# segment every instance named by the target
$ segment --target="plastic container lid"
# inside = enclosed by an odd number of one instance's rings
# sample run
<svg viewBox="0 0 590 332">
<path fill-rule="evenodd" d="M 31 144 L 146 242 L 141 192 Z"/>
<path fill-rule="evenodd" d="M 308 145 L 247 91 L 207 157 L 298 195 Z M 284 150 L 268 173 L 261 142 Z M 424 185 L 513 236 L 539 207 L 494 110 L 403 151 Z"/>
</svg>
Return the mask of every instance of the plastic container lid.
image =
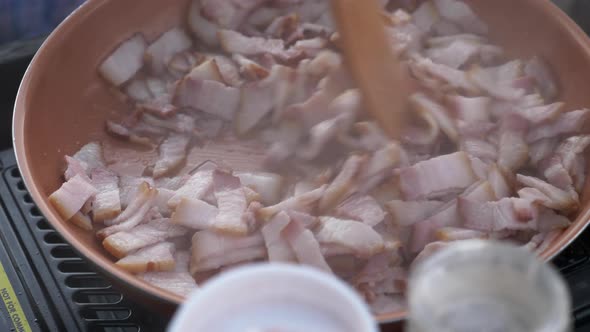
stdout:
<svg viewBox="0 0 590 332">
<path fill-rule="evenodd" d="M 377 324 L 363 300 L 352 288 L 334 276 L 308 267 L 278 263 L 251 265 L 234 269 L 219 275 L 204 284 L 203 288 L 194 292 L 176 313 L 167 331 L 172 332 L 208 331 L 227 332 L 305 332 L 309 331 L 336 332 L 350 331 L 359 332 L 378 332 Z"/>
</svg>

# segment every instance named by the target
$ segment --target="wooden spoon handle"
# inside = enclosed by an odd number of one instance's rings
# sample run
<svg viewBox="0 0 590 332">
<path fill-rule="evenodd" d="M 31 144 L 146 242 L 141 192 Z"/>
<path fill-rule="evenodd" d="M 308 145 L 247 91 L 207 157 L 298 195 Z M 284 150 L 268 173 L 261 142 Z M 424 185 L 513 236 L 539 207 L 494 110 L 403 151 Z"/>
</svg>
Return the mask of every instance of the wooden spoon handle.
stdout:
<svg viewBox="0 0 590 332">
<path fill-rule="evenodd" d="M 363 95 L 365 106 L 385 132 L 392 138 L 399 139 L 405 122 L 405 109 L 407 94 L 404 85 L 407 81 L 402 71 L 402 67 L 392 51 L 392 43 L 385 30 L 380 8 L 376 0 L 331 0 L 334 16 L 341 38 L 341 43 L 347 64 Z"/>
</svg>

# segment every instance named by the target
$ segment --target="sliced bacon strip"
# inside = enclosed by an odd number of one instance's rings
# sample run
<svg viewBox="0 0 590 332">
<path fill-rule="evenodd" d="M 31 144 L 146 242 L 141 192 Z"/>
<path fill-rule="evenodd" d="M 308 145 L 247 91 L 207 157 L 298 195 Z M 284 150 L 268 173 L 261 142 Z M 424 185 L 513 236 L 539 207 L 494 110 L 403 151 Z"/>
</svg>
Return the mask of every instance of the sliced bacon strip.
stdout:
<svg viewBox="0 0 590 332">
<path fill-rule="evenodd" d="M 141 273 L 153 271 L 172 271 L 175 267 L 175 262 L 174 258 L 175 246 L 173 243 L 166 242 L 147 247 L 142 249 L 117 261 L 115 264 L 126 271 L 133 273 Z"/>
<path fill-rule="evenodd" d="M 218 232 L 226 233 L 236 235 L 244 235 L 248 233 L 248 226 L 244 217 L 244 214 L 248 205 L 246 197 L 239 178 L 230 174 L 216 170 L 213 172 L 214 194 L 217 201 L 218 209 L 218 213 L 211 225 L 212 229 Z"/>
<path fill-rule="evenodd" d="M 61 187 L 49 196 L 49 201 L 58 212 L 63 219 L 68 220 L 72 218 L 77 212 L 81 210 L 85 203 L 96 194 L 96 190 L 94 186 L 87 181 L 80 175 L 76 175 L 68 181 L 64 183 Z"/>
<path fill-rule="evenodd" d="M 103 77 L 115 86 L 119 86 L 130 80 L 143 67 L 143 59 L 144 53 L 147 47 L 147 42 L 142 34 L 135 34 L 135 35 L 121 43 L 117 47 L 102 63 L 99 67 L 99 71 Z"/>
<path fill-rule="evenodd" d="M 126 231 L 122 231 L 111 235 L 105 238 L 102 243 L 104 248 L 115 257 L 122 258 L 129 255 L 136 250 L 162 242 L 172 238 L 185 235 L 188 232 L 186 228 L 171 224 L 169 219 L 158 219 L 146 224 L 141 224 Z"/>
<path fill-rule="evenodd" d="M 444 204 L 443 202 L 435 201 L 406 201 L 394 200 L 387 203 L 386 206 L 393 218 L 394 223 L 399 226 L 410 226 L 417 222 L 424 220 L 436 213 Z"/>
<path fill-rule="evenodd" d="M 280 212 L 273 217 L 261 230 L 268 253 L 269 261 L 286 262 L 292 262 L 296 261 L 295 254 L 286 238 L 282 234 L 284 229 L 288 226 L 291 221 L 291 219 L 288 214 L 284 212 Z"/>
<path fill-rule="evenodd" d="M 321 198 L 319 204 L 320 211 L 328 211 L 337 205 L 351 193 L 355 184 L 358 175 L 366 159 L 362 157 L 353 155 L 346 160 L 340 172 L 332 182 L 326 189 Z"/>
<path fill-rule="evenodd" d="M 315 235 L 321 245 L 336 246 L 344 249 L 350 253 L 360 257 L 370 257 L 383 251 L 385 247 L 384 239 L 374 230 L 370 226 L 358 221 L 348 220 L 331 217 L 320 217 L 320 223 Z"/>
<path fill-rule="evenodd" d="M 300 56 L 301 52 L 296 50 L 286 49 L 283 40 L 279 39 L 267 39 L 260 37 L 248 37 L 236 31 L 221 29 L 218 33 L 221 46 L 225 52 L 232 54 L 253 55 L 270 54 L 280 59 L 287 61 L 299 56 Z"/>
<path fill-rule="evenodd" d="M 183 198 L 180 203 L 176 207 L 175 211 L 172 215 L 171 220 L 172 223 L 198 230 L 204 230 L 211 229 L 216 217 L 218 213 L 218 208 L 204 201 L 196 199 L 191 199 Z"/>
<path fill-rule="evenodd" d="M 340 204 L 335 210 L 335 215 L 345 218 L 349 218 L 353 220 L 360 221 L 369 226 L 374 227 L 383 221 L 386 214 L 376 200 L 370 196 L 366 195 L 360 195 L 351 197 Z"/>
<path fill-rule="evenodd" d="M 519 183 L 537 190 L 535 193 L 539 192 L 543 195 L 536 195 L 540 203 L 552 209 L 563 211 L 569 211 L 576 210 L 579 206 L 579 201 L 578 194 L 572 190 L 565 191 L 554 186 L 538 178 L 518 174 L 516 178 Z M 518 192 L 520 196 L 522 190 Z"/>
<path fill-rule="evenodd" d="M 145 52 L 145 60 L 150 65 L 153 72 L 160 75 L 164 73 L 168 64 L 175 54 L 183 52 L 187 50 L 192 46 L 192 42 L 190 38 L 183 29 L 176 27 L 165 32 L 161 36 L 148 46 Z"/>
<path fill-rule="evenodd" d="M 168 205 L 174 208 L 180 203 L 183 198 L 194 199 L 202 199 L 213 187 L 213 171 L 209 169 L 202 169 L 193 174 L 181 188 L 177 190 L 175 195 L 169 200 Z"/>
<path fill-rule="evenodd" d="M 287 241 L 291 247 L 299 263 L 317 268 L 330 274 L 332 271 L 321 252 L 320 246 L 313 233 L 298 222 L 293 220 L 284 230 L 283 233 Z"/>
<path fill-rule="evenodd" d="M 305 213 L 310 213 L 315 210 L 320 199 L 324 196 L 327 186 L 323 184 L 323 186 L 308 192 L 292 197 L 285 199 L 285 200 L 274 205 L 263 208 L 258 211 L 258 217 L 264 220 L 268 220 L 281 211 L 288 211 L 292 210 Z"/>
<path fill-rule="evenodd" d="M 225 266 L 242 262 L 263 258 L 266 256 L 266 249 L 264 246 L 264 239 L 260 233 L 246 236 L 239 236 L 223 235 L 208 231 L 200 231 L 195 233 L 192 239 L 192 245 L 191 249 L 192 253 L 190 271 L 193 275 L 198 272 L 216 269 Z"/>
<path fill-rule="evenodd" d="M 177 169 L 186 159 L 187 152 L 190 141 L 190 137 L 185 135 L 172 133 L 163 141 L 159 148 L 159 159 L 157 160 L 153 170 L 153 177 L 158 178 L 164 176 Z"/>
<path fill-rule="evenodd" d="M 534 142 L 544 138 L 549 138 L 564 134 L 574 134 L 580 132 L 588 118 L 590 114 L 590 110 L 586 109 L 582 109 L 564 113 L 557 118 L 554 122 L 545 124 L 531 128 L 526 138 L 528 142 Z"/>
<path fill-rule="evenodd" d="M 93 220 L 96 222 L 101 222 L 107 219 L 112 219 L 121 213 L 121 203 L 119 193 L 118 177 L 115 173 L 105 169 L 95 169 L 92 173 L 92 185 L 96 188 L 97 192 L 92 203 Z"/>
<path fill-rule="evenodd" d="M 155 198 L 157 197 L 157 190 L 144 182 L 140 186 L 134 199 L 124 211 L 116 218 L 112 220 L 105 220 L 105 224 L 109 226 L 96 233 L 100 240 L 118 232 L 129 230 L 141 223 L 148 214 L 155 202 Z"/>
<path fill-rule="evenodd" d="M 477 179 L 472 169 L 470 161 L 465 152 L 457 152 L 452 154 L 436 157 L 399 170 L 400 188 L 407 200 L 412 200 L 428 198 L 433 198 L 450 193 L 459 191 L 466 188 L 478 180 Z"/>
<path fill-rule="evenodd" d="M 194 79 L 187 75 L 177 86 L 174 100 L 176 105 L 180 107 L 186 107 L 202 111 L 226 120 L 232 120 L 238 108 L 240 100 L 240 90 L 233 87 L 226 86 L 219 82 L 211 80 L 206 80 Z"/>
</svg>

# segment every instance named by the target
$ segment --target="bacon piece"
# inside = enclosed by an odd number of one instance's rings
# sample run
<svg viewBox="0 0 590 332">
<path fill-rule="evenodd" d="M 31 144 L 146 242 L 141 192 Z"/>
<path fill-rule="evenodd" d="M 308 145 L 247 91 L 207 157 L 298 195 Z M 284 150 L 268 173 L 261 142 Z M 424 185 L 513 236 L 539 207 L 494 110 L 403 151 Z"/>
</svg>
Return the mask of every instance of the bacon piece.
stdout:
<svg viewBox="0 0 590 332">
<path fill-rule="evenodd" d="M 511 195 L 512 191 L 511 187 L 507 180 L 505 176 L 495 164 L 491 166 L 487 175 L 487 179 L 494 191 L 496 198 L 500 199 L 501 198 L 508 197 Z"/>
<path fill-rule="evenodd" d="M 439 241 L 449 242 L 456 241 L 472 239 L 488 239 L 488 234 L 480 231 L 462 228 L 452 227 L 444 227 L 437 230 L 435 236 L 436 240 Z"/>
<path fill-rule="evenodd" d="M 96 190 L 93 185 L 88 182 L 80 175 L 76 175 L 65 183 L 57 190 L 49 196 L 49 201 L 57 211 L 61 217 L 67 220 L 71 219 L 77 212 L 81 210 L 85 203 L 96 194 Z"/>
<path fill-rule="evenodd" d="M 240 74 L 244 76 L 248 80 L 254 81 L 263 79 L 269 76 L 270 73 L 268 69 L 260 65 L 256 62 L 243 56 L 239 54 L 236 54 L 232 57 L 239 67 Z"/>
<path fill-rule="evenodd" d="M 426 245 L 423 250 L 419 253 L 413 261 L 411 265 L 413 267 L 415 267 L 425 261 L 433 255 L 442 250 L 452 245 L 452 243 L 439 241 L 437 242 L 432 242 Z"/>
<path fill-rule="evenodd" d="M 104 248 L 115 257 L 122 258 L 129 255 L 136 250 L 162 242 L 172 238 L 185 235 L 187 231 L 185 228 L 171 224 L 169 219 L 158 219 L 145 224 L 141 224 L 126 231 L 122 231 L 111 235 L 105 238 L 102 243 Z"/>
<path fill-rule="evenodd" d="M 180 204 L 176 205 L 176 209 L 171 218 L 172 223 L 198 230 L 202 230 L 211 229 L 216 217 L 218 213 L 218 208 L 201 200 L 182 198 Z"/>
<path fill-rule="evenodd" d="M 78 175 L 87 182 L 92 182 L 88 176 L 89 175 L 87 171 L 88 165 L 84 162 L 74 158 L 66 155 L 65 158 L 67 165 L 67 167 L 64 173 L 64 177 L 67 182 L 74 177 Z"/>
<path fill-rule="evenodd" d="M 477 17 L 477 16 L 468 5 L 462 1 L 454 0 L 432 0 L 437 9 L 441 17 L 449 21 L 457 24 L 467 31 L 479 34 L 485 34 L 489 31 L 487 25 Z"/>
<path fill-rule="evenodd" d="M 153 171 L 153 176 L 157 178 L 161 177 L 177 169 L 186 159 L 187 151 L 190 140 L 190 137 L 185 135 L 172 133 L 164 140 L 159 149 L 159 158 L 156 162 Z"/>
<path fill-rule="evenodd" d="M 463 90 L 469 93 L 477 93 L 479 89 L 468 77 L 466 72 L 443 65 L 434 63 L 432 60 L 414 56 L 411 65 L 413 70 L 420 72 L 425 72 L 432 76 L 445 82 L 454 88 Z"/>
<path fill-rule="evenodd" d="M 349 218 L 353 220 L 360 221 L 369 226 L 374 227 L 383 221 L 386 214 L 375 199 L 367 195 L 360 195 L 351 197 L 340 204 L 335 211 L 335 215 L 345 218 Z"/>
<path fill-rule="evenodd" d="M 488 97 L 466 97 L 458 95 L 452 95 L 445 98 L 455 116 L 459 120 L 469 123 L 486 122 L 490 120 L 490 111 L 491 99 Z"/>
<path fill-rule="evenodd" d="M 282 235 L 284 229 L 288 226 L 291 221 L 291 219 L 288 214 L 284 212 L 280 212 L 273 217 L 261 230 L 268 253 L 269 261 L 288 262 L 292 262 L 296 261 L 295 255 L 289 243 Z"/>
<path fill-rule="evenodd" d="M 235 87 L 241 86 L 243 82 L 240 76 L 239 69 L 235 62 L 229 58 L 225 56 L 221 55 L 216 55 L 213 57 L 216 63 L 223 81 L 227 85 Z"/>
<path fill-rule="evenodd" d="M 565 134 L 574 134 L 581 131 L 590 114 L 590 110 L 586 109 L 582 109 L 564 113 L 557 118 L 554 122 L 545 124 L 531 128 L 527 136 L 527 142 L 533 142 L 545 138 L 549 138 Z"/>
<path fill-rule="evenodd" d="M 500 138 L 497 164 L 503 169 L 512 171 L 516 171 L 525 165 L 528 160 L 529 152 L 528 145 L 525 139 L 527 127 L 525 123 L 520 119 L 516 117 L 507 117 L 502 120 L 500 132 Z"/>
<path fill-rule="evenodd" d="M 248 83 L 243 86 L 241 92 L 241 102 L 239 110 L 237 112 L 235 121 L 236 125 L 236 131 L 238 135 L 243 135 L 250 131 L 267 115 L 272 111 L 275 105 L 275 81 L 281 74 L 277 73 L 282 70 L 282 65 L 274 68 L 274 75 L 262 81 Z"/>
<path fill-rule="evenodd" d="M 99 71 L 103 77 L 115 86 L 119 86 L 130 80 L 143 67 L 143 59 L 144 53 L 147 47 L 147 42 L 142 34 L 135 34 L 135 35 L 119 44 L 115 50 L 103 61 L 99 67 Z"/>
<path fill-rule="evenodd" d="M 386 206 L 393 218 L 394 223 L 399 226 L 410 226 L 417 222 L 424 220 L 436 213 L 444 204 L 443 202 L 435 201 L 406 201 L 394 200 L 387 203 Z"/>
<path fill-rule="evenodd" d="M 147 147 L 153 147 L 153 142 L 150 138 L 141 136 L 137 134 L 132 130 L 122 125 L 109 120 L 106 120 L 106 126 L 107 132 L 118 138 L 124 139 L 132 143 Z"/>
<path fill-rule="evenodd" d="M 105 169 L 96 168 L 92 173 L 92 185 L 96 188 L 97 192 L 92 203 L 93 219 L 95 222 L 99 222 L 116 217 L 121 211 L 121 205 L 119 193 L 118 176 L 114 173 Z"/>
<path fill-rule="evenodd" d="M 556 81 L 550 69 L 547 65 L 542 59 L 536 56 L 526 62 L 524 69 L 525 74 L 529 76 L 534 78 L 536 82 L 541 94 L 546 101 L 550 101 L 554 100 L 557 95 L 559 91 L 557 86 Z"/>
<path fill-rule="evenodd" d="M 323 186 L 308 192 L 292 197 L 290 197 L 272 206 L 270 206 L 260 209 L 256 215 L 263 220 L 268 220 L 281 211 L 288 211 L 292 210 L 305 213 L 311 213 L 316 208 L 317 204 L 325 192 L 327 186 L 323 184 Z"/>
<path fill-rule="evenodd" d="M 270 204 L 277 204 L 282 191 L 284 180 L 282 176 L 274 173 L 260 172 L 235 172 L 235 174 L 240 180 L 241 184 L 254 190 L 260 194 L 262 202 L 267 205 Z"/>
<path fill-rule="evenodd" d="M 219 117 L 226 120 L 232 120 L 239 106 L 240 98 L 240 90 L 233 87 L 229 87 L 216 81 L 193 79 L 189 76 L 182 80 L 177 86 L 174 99 L 176 105 L 180 107 L 186 107 L 205 112 Z"/>
<path fill-rule="evenodd" d="M 556 119 L 562 112 L 564 104 L 563 102 L 558 102 L 546 105 L 538 106 L 527 108 L 522 108 L 516 109 L 516 114 L 517 114 L 533 124 L 538 124 Z"/>
<path fill-rule="evenodd" d="M 175 54 L 188 50 L 192 45 L 192 41 L 183 29 L 177 27 L 172 29 L 171 29 L 161 35 L 158 39 L 148 46 L 145 52 L 145 60 L 150 65 L 153 72 L 159 75 L 163 74 L 169 62 Z"/>
<path fill-rule="evenodd" d="M 284 228 L 283 233 L 285 238 L 291 247 L 299 263 L 311 266 L 326 272 L 331 273 L 332 271 L 321 252 L 320 246 L 313 233 L 309 230 L 304 228 L 302 224 L 297 221 L 293 220 Z"/>
<path fill-rule="evenodd" d="M 573 211 L 579 208 L 579 199 L 577 194 L 573 189 L 565 191 L 537 178 L 518 174 L 516 180 L 525 186 L 537 190 L 528 190 L 522 191 L 527 188 L 519 190 L 519 196 L 524 196 L 528 198 L 528 194 L 535 198 L 532 200 L 552 209 L 562 211 Z"/>
<path fill-rule="evenodd" d="M 98 239 L 103 239 L 111 235 L 121 231 L 126 231 L 131 229 L 141 223 L 148 214 L 148 213 L 153 206 L 157 195 L 157 190 L 144 182 L 140 186 L 134 199 L 124 211 L 116 218 L 112 220 L 105 220 L 105 224 L 109 226 L 97 232 Z"/>
<path fill-rule="evenodd" d="M 480 45 L 479 45 L 459 39 L 454 41 L 448 45 L 441 47 L 427 49 L 425 53 L 427 57 L 433 60 L 433 62 L 445 65 L 457 69 L 462 66 L 471 59 L 479 54 L 480 49 Z"/>
<path fill-rule="evenodd" d="M 399 170 L 400 188 L 406 199 L 412 200 L 428 198 L 432 198 L 461 190 L 466 188 L 478 180 L 477 179 L 472 169 L 470 161 L 465 152 L 457 152 L 455 153 L 436 157 Z"/>
<path fill-rule="evenodd" d="M 173 208 L 177 206 L 183 198 L 194 199 L 202 199 L 213 187 L 213 171 L 208 169 L 202 169 L 204 170 L 199 170 L 189 178 L 185 184 L 181 188 L 177 190 L 175 195 L 169 200 L 168 205 Z"/>
<path fill-rule="evenodd" d="M 544 138 L 546 139 L 541 139 L 529 145 L 529 160 L 532 165 L 538 166 L 541 161 L 551 156 L 557 147 L 559 142 L 558 138 Z"/>
<path fill-rule="evenodd" d="M 82 162 L 87 165 L 87 172 L 90 172 L 96 168 L 102 168 L 106 167 L 103 156 L 103 150 L 101 144 L 96 142 L 90 142 L 82 147 L 80 150 L 73 155 L 73 158 Z"/>
<path fill-rule="evenodd" d="M 149 272 L 138 275 L 140 276 L 138 277 L 155 286 L 187 298 L 190 296 L 191 292 L 195 291 L 198 287 L 192 276 L 187 272 Z"/>
<path fill-rule="evenodd" d="M 190 6 L 188 16 L 188 24 L 192 33 L 202 42 L 210 46 L 216 46 L 218 42 L 217 34 L 218 26 L 202 16 L 201 13 L 201 0 L 193 0 Z"/>
<path fill-rule="evenodd" d="M 319 202 L 319 207 L 320 211 L 328 211 L 336 206 L 351 193 L 362 166 L 365 162 L 365 158 L 353 155 L 346 160 L 340 172 L 332 182 L 326 189 Z"/>
<path fill-rule="evenodd" d="M 249 55 L 270 54 L 280 59 L 287 61 L 295 58 L 301 54 L 300 51 L 288 49 L 288 51 L 285 47 L 283 40 L 279 39 L 267 39 L 260 37 L 247 37 L 236 31 L 222 29 L 218 31 L 218 36 L 221 46 L 225 52 L 232 54 L 236 53 L 244 55 Z"/>
<path fill-rule="evenodd" d="M 214 194 L 217 201 L 218 209 L 218 213 L 210 227 L 214 230 L 220 232 L 237 235 L 244 235 L 248 233 L 248 226 L 244 217 L 244 213 L 248 205 L 244 191 L 239 178 L 230 174 L 215 170 L 213 174 Z"/>
<path fill-rule="evenodd" d="M 426 112 L 430 113 L 434 118 L 438 124 L 440 128 L 452 141 L 457 142 L 459 139 L 459 135 L 455 126 L 444 107 L 436 102 L 426 95 L 422 93 L 414 93 L 410 98 L 410 102 L 414 107 L 418 109 L 422 109 Z"/>
<path fill-rule="evenodd" d="M 141 273 L 153 271 L 172 271 L 175 267 L 175 262 L 174 258 L 175 246 L 173 243 L 165 242 L 144 248 L 117 261 L 115 264 L 126 271 L 133 273 Z"/>
<path fill-rule="evenodd" d="M 460 215 L 457 206 L 457 199 L 453 199 L 426 220 L 415 223 L 413 227 L 413 231 L 411 239 L 410 251 L 416 253 L 421 251 L 426 245 L 434 240 L 436 230 L 442 227 L 456 227 L 460 226 Z M 481 181 L 468 188 L 465 192 L 459 196 L 477 202 L 483 202 L 492 201 L 496 199 L 494 192 L 488 181 Z"/>
<path fill-rule="evenodd" d="M 525 94 L 525 90 L 515 88 L 512 83 L 516 79 L 521 76 L 522 68 L 522 64 L 519 60 L 515 60 L 496 67 L 480 68 L 471 69 L 468 74 L 470 80 L 482 90 L 493 97 L 503 100 L 513 101 L 522 98 Z"/>
<path fill-rule="evenodd" d="M 459 198 L 458 203 L 458 208 L 463 219 L 464 224 L 467 228 L 489 232 L 497 232 L 509 230 L 536 230 L 536 220 L 538 212 L 531 204 L 530 201 L 514 198 L 505 198 L 496 202 L 488 202 L 482 203 L 463 198 Z M 521 213 L 517 211 L 517 204 L 525 206 L 528 209 Z"/>
<path fill-rule="evenodd" d="M 340 219 L 332 217 L 320 217 L 320 223 L 315 233 L 318 241 L 321 245 L 333 246 L 344 249 L 346 251 L 359 257 L 370 257 L 383 251 L 385 247 L 384 239 L 374 230 L 370 226 L 363 223 L 351 220 Z"/>
<path fill-rule="evenodd" d="M 224 83 L 223 77 L 221 75 L 220 69 L 215 58 L 211 58 L 206 60 L 197 66 L 193 68 L 187 75 L 188 78 L 195 80 L 210 80 L 219 82 Z"/>
<path fill-rule="evenodd" d="M 129 204 L 137 195 L 138 188 L 140 188 L 140 185 L 144 182 L 151 186 L 154 186 L 154 182 L 152 178 L 146 177 L 138 177 L 122 175 L 119 179 L 120 195 L 121 204 L 123 208 L 126 208 Z"/>
<path fill-rule="evenodd" d="M 440 17 L 437 9 L 431 1 L 424 1 L 412 14 L 412 18 L 414 22 L 421 30 L 425 32 L 429 32 L 435 24 L 439 21 Z"/>
<path fill-rule="evenodd" d="M 220 267 L 266 257 L 266 250 L 264 246 L 264 240 L 261 234 L 257 233 L 252 235 L 236 237 L 236 236 L 218 234 L 210 231 L 200 231 L 195 233 L 192 239 L 190 272 L 193 275 L 198 272 L 211 270 L 220 268 Z"/>
</svg>

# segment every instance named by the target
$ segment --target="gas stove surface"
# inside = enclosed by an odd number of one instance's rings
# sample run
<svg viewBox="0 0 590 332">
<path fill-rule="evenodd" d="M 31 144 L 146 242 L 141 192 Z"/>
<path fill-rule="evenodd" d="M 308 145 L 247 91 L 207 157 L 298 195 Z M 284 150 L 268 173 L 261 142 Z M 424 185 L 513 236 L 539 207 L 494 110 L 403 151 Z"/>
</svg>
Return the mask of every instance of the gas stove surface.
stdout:
<svg viewBox="0 0 590 332">
<path fill-rule="evenodd" d="M 3 303 L 0 307 L 0 331 L 69 331 L 92 332 L 137 332 L 164 331 L 169 320 L 156 312 L 151 312 L 140 304 L 128 300 L 81 258 L 46 221 L 35 206 L 26 190 L 16 164 L 11 145 L 10 127 L 14 100 L 21 78 L 34 53 L 42 41 L 38 39 L 1 46 L 0 51 L 0 111 L 0 297 Z M 576 331 L 590 331 L 590 245 L 590 230 L 588 230 L 552 262 L 565 277 L 571 290 Z M 558 4 L 586 31 L 590 33 L 590 2 L 583 0 L 557 0 Z M 385 326 L 384 331 L 398 330 L 400 326 Z"/>
</svg>

